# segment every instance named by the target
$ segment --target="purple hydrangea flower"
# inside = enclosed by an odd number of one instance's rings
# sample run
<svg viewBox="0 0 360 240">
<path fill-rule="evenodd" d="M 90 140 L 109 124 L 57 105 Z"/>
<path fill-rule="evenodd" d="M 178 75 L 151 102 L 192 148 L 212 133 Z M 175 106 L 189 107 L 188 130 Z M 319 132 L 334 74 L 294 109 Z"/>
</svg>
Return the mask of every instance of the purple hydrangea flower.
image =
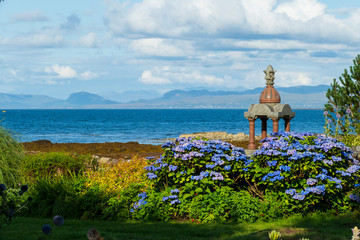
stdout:
<svg viewBox="0 0 360 240">
<path fill-rule="evenodd" d="M 300 201 L 304 200 L 305 196 L 306 195 L 298 194 L 294 194 L 293 197 L 293 199 L 300 200 Z"/>
<path fill-rule="evenodd" d="M 0 184 L 0 192 L 7 190 L 6 189 L 6 185 L 4 184 Z"/>
<path fill-rule="evenodd" d="M 311 186 L 316 184 L 318 180 L 317 179 L 309 178 L 307 180 L 307 185 Z"/>
<path fill-rule="evenodd" d="M 59 226 L 63 225 L 64 221 L 64 218 L 62 216 L 56 215 L 55 217 L 54 215 L 53 221 L 55 225 Z"/>
<path fill-rule="evenodd" d="M 46 235 L 47 235 L 51 234 L 52 230 L 52 227 L 48 224 L 46 224 L 42 226 L 42 232 Z"/>
<path fill-rule="evenodd" d="M 350 194 L 349 198 L 352 200 L 360 203 L 360 196 L 355 194 Z"/>
</svg>

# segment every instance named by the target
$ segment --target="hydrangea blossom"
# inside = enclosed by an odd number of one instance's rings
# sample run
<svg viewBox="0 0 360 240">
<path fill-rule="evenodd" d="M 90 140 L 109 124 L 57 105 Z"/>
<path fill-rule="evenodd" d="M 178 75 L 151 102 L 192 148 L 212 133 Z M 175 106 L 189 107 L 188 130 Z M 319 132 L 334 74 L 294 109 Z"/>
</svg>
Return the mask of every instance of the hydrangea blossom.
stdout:
<svg viewBox="0 0 360 240">
<path fill-rule="evenodd" d="M 263 140 L 261 148 L 252 155 L 255 162 L 253 166 L 260 165 L 262 170 L 262 174 L 259 181 L 266 186 L 275 189 L 280 189 L 296 200 L 303 201 L 309 193 L 313 196 L 328 194 L 337 194 L 336 197 L 346 193 L 340 191 L 348 191 L 350 185 L 358 178 L 356 174 L 360 173 L 360 165 L 358 161 L 353 158 L 350 148 L 336 139 L 322 134 L 283 132 L 278 132 Z M 358 199 L 353 194 L 352 199 Z M 255 175 L 260 171 L 256 170 Z M 294 178 L 294 174 L 298 176 Z M 288 189 L 283 189 L 287 186 Z"/>
</svg>

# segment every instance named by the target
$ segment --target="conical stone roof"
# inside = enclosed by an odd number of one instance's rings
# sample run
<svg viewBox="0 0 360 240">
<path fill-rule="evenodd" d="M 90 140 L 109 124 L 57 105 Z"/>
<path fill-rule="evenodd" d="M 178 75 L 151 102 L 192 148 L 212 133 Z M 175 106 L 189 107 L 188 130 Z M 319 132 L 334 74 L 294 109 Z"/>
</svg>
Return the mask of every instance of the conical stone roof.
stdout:
<svg viewBox="0 0 360 240">
<path fill-rule="evenodd" d="M 271 65 L 269 65 L 266 70 L 264 70 L 266 82 L 266 87 L 262 92 L 260 95 L 259 103 L 279 103 L 281 102 L 281 98 L 278 92 L 274 87 L 275 71 Z"/>
</svg>

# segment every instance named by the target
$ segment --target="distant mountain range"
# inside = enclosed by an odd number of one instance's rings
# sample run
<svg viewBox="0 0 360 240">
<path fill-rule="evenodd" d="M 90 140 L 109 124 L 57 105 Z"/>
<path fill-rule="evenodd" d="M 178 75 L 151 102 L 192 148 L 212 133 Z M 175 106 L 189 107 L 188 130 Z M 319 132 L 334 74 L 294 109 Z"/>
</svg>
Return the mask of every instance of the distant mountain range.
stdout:
<svg viewBox="0 0 360 240">
<path fill-rule="evenodd" d="M 172 90 L 159 97 L 148 99 L 141 97 L 141 94 L 134 91 L 134 95 L 138 94 L 133 101 L 122 103 L 118 101 L 109 100 L 106 96 L 101 96 L 96 94 L 85 92 L 79 92 L 71 94 L 66 100 L 62 100 L 44 95 L 38 95 L 10 94 L 0 93 L 0 105 L 2 109 L 93 109 L 97 108 L 116 109 L 126 109 L 133 108 L 140 109 L 163 108 L 237 108 L 246 109 L 252 104 L 258 103 L 260 94 L 264 88 L 250 89 L 252 90 L 236 91 L 183 90 Z M 325 85 L 320 85 L 316 86 L 276 87 L 282 99 L 281 103 L 287 103 L 293 108 L 322 108 L 327 101 L 326 96 L 326 91 L 331 86 Z M 153 96 L 159 96 L 156 92 Z M 129 95 L 125 98 L 129 99 Z M 115 98 L 113 95 L 111 99 Z M 121 99 L 121 97 L 116 98 Z"/>
</svg>

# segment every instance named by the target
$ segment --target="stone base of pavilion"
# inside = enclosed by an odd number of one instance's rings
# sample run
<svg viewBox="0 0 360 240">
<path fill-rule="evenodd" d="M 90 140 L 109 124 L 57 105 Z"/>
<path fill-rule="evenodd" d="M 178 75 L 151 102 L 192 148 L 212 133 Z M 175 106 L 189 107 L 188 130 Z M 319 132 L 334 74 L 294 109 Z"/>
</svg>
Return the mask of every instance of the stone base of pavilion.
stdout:
<svg viewBox="0 0 360 240">
<path fill-rule="evenodd" d="M 257 152 L 257 149 L 253 150 L 254 149 L 244 149 L 246 155 L 248 156 L 252 155 L 256 150 Z"/>
<path fill-rule="evenodd" d="M 285 124 L 285 131 L 290 131 L 290 120 L 295 117 L 295 112 L 293 112 L 288 104 L 272 103 L 262 103 L 258 104 L 252 104 L 248 110 L 248 111 L 243 114 L 248 119 L 249 123 L 249 141 L 248 150 L 256 150 L 255 141 L 255 119 L 261 119 L 262 125 L 261 135 L 261 139 L 267 138 L 267 119 L 271 119 L 273 123 L 273 132 L 279 132 L 279 120 L 284 118 Z"/>
</svg>

